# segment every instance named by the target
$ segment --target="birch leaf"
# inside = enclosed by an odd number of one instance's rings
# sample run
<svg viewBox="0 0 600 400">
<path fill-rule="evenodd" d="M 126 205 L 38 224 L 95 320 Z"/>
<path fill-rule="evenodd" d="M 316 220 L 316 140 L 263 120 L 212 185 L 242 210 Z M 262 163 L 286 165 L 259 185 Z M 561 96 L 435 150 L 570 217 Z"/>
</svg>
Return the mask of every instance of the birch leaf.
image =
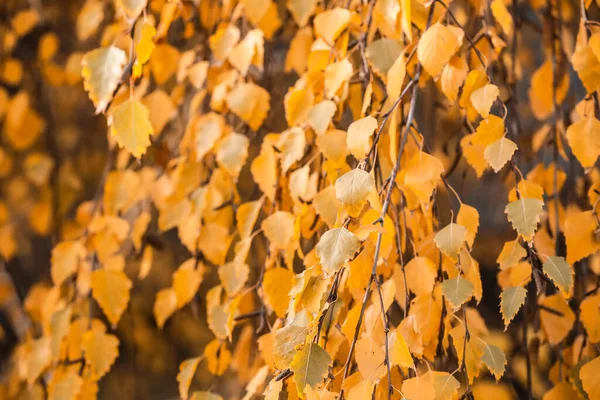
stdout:
<svg viewBox="0 0 600 400">
<path fill-rule="evenodd" d="M 90 98 L 95 105 L 97 114 L 105 111 L 106 107 L 112 99 L 114 92 L 118 85 L 123 74 L 124 67 L 127 61 L 127 56 L 124 51 L 114 46 L 113 46 L 93 50 L 85 54 L 82 61 L 82 74 L 84 81 L 84 88 L 88 93 Z"/>
<path fill-rule="evenodd" d="M 501 301 L 500 306 L 501 311 L 506 330 L 509 324 L 516 315 L 521 307 L 524 303 L 526 297 L 527 291 L 526 289 L 520 286 L 506 288 L 502 293 L 500 297 Z"/>
<path fill-rule="evenodd" d="M 537 227 L 544 204 L 542 200 L 531 198 L 522 198 L 508 204 L 505 209 L 505 212 L 514 229 L 527 241 L 531 241 Z"/>
<path fill-rule="evenodd" d="M 331 275 L 341 268 L 347 262 L 359 251 L 361 246 L 359 238 L 351 232 L 344 228 L 336 228 L 325 232 L 316 247 L 316 251 L 322 265 L 326 273 Z"/>
<path fill-rule="evenodd" d="M 317 343 L 310 342 L 296 353 L 290 366 L 290 370 L 294 373 L 294 379 L 296 383 L 299 398 L 305 398 L 304 389 L 307 384 L 313 389 L 324 379 L 331 361 L 331 356 L 321 347 Z"/>
</svg>

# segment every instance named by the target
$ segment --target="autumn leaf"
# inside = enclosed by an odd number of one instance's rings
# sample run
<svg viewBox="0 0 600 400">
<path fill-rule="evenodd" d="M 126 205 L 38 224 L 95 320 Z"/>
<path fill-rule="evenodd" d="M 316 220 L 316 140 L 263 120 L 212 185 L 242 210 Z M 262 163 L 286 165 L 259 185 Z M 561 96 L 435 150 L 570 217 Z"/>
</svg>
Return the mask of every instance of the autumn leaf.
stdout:
<svg viewBox="0 0 600 400">
<path fill-rule="evenodd" d="M 490 144 L 486 147 L 484 152 L 484 156 L 489 165 L 493 168 L 494 172 L 498 173 L 504 166 L 508 162 L 511 160 L 514 153 L 517 149 L 517 145 L 509 139 L 503 137 L 498 140 Z"/>
<path fill-rule="evenodd" d="M 441 286 L 443 294 L 452 305 L 454 309 L 460 308 L 460 306 L 471 298 L 473 294 L 473 284 L 460 276 L 455 277 L 457 278 L 448 279 L 442 282 Z"/>
<path fill-rule="evenodd" d="M 543 266 L 543 270 L 549 278 L 551 278 L 555 284 L 564 294 L 568 295 L 572 289 L 573 283 L 573 270 L 563 257 L 551 256 L 546 256 Z"/>
<path fill-rule="evenodd" d="M 505 369 L 507 362 L 506 358 L 502 350 L 496 346 L 485 343 L 484 350 L 481 360 L 486 365 L 497 381 L 504 375 Z"/>
<path fill-rule="evenodd" d="M 595 163 L 600 153 L 600 121 L 592 115 L 588 116 L 577 122 L 569 126 L 566 133 L 567 140 L 575 156 L 584 168 L 591 168 Z"/>
<path fill-rule="evenodd" d="M 470 99 L 473 106 L 479 113 L 483 118 L 487 118 L 489 115 L 491 107 L 499 95 L 499 90 L 497 86 L 492 84 L 489 84 L 477 89 L 471 93 Z"/>
<path fill-rule="evenodd" d="M 322 382 L 326 374 L 328 368 L 332 361 L 330 355 L 321 347 L 317 344 L 310 342 L 296 353 L 290 366 L 290 370 L 295 373 L 293 377 L 297 387 L 299 397 L 304 398 L 305 396 L 303 388 L 307 385 L 314 389 L 317 385 Z"/>
<path fill-rule="evenodd" d="M 524 303 L 526 297 L 527 291 L 526 289 L 520 286 L 506 288 L 502 293 L 500 297 L 500 308 L 505 326 L 505 330 L 507 329 L 508 325 L 516 315 L 521 307 Z"/>
<path fill-rule="evenodd" d="M 102 268 L 92 272 L 91 281 L 92 294 L 113 326 L 116 326 L 126 308 L 130 298 L 130 291 L 132 286 L 132 282 L 123 271 Z"/>
<path fill-rule="evenodd" d="M 326 273 L 330 275 L 334 273 L 338 270 L 356 254 L 361 248 L 360 240 L 351 232 L 344 228 L 336 228 L 325 232 L 316 247 L 317 254 Z"/>
<path fill-rule="evenodd" d="M 452 222 L 442 229 L 436 234 L 434 239 L 437 246 L 443 253 L 456 260 L 459 251 L 466 239 L 467 233 L 467 229 L 463 226 Z"/>
<path fill-rule="evenodd" d="M 350 171 L 337 179 L 335 183 L 336 197 L 352 217 L 357 217 L 366 203 L 368 196 L 375 186 L 375 182 L 373 176 L 365 171 L 357 168 Z"/>
<path fill-rule="evenodd" d="M 104 332 L 96 327 L 93 327 L 92 329 L 84 333 L 81 344 L 86 364 L 90 366 L 91 375 L 94 379 L 98 380 L 106 374 L 114 363 L 119 354 L 119 340 L 115 336 Z"/>
<path fill-rule="evenodd" d="M 133 157 L 140 158 L 146 151 L 147 147 L 151 145 L 150 137 L 154 132 L 149 119 L 149 112 L 146 106 L 134 99 L 130 99 L 121 104 L 110 113 L 109 124 L 111 128 L 111 133 L 117 140 L 120 146 L 125 148 L 135 156 Z"/>
<path fill-rule="evenodd" d="M 594 399 L 600 397 L 600 383 L 597 378 L 597 372 L 600 365 L 600 357 L 595 358 L 581 367 L 579 374 L 582 384 L 583 388 L 590 399 Z"/>
<path fill-rule="evenodd" d="M 110 102 L 123 74 L 124 65 L 127 61 L 127 57 L 124 51 L 114 46 L 96 49 L 89 52 L 83 57 L 82 64 L 82 74 L 84 81 L 84 88 L 88 93 L 96 108 L 96 113 L 104 112 Z"/>
<path fill-rule="evenodd" d="M 508 204 L 505 209 L 505 212 L 514 229 L 527 241 L 532 239 L 538 224 L 544 203 L 540 200 L 531 198 L 521 198 Z"/>
<path fill-rule="evenodd" d="M 420 39 L 418 44 L 417 53 L 418 60 L 422 64 L 424 69 L 432 76 L 438 75 L 459 47 L 458 39 L 450 29 L 440 23 L 436 23 L 427 29 Z"/>
</svg>

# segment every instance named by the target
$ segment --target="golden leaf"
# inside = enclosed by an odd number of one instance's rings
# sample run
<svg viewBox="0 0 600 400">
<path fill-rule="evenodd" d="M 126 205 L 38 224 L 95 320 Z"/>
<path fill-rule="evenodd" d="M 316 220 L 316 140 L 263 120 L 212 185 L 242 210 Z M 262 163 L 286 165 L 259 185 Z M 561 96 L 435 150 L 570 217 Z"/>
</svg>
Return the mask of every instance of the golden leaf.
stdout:
<svg viewBox="0 0 600 400">
<path fill-rule="evenodd" d="M 419 61 L 430 76 L 437 76 L 442 70 L 459 47 L 459 42 L 455 34 L 447 27 L 439 23 L 435 23 L 424 32 L 418 42 L 417 55 Z"/>
<path fill-rule="evenodd" d="M 84 89 L 89 92 L 90 99 L 92 100 L 96 108 L 96 113 L 104 112 L 107 106 L 112 99 L 114 92 L 122 77 L 124 67 L 127 61 L 127 56 L 124 51 L 114 46 L 103 48 L 99 48 L 86 53 L 82 61 L 82 75 L 84 79 Z"/>
<path fill-rule="evenodd" d="M 149 119 L 149 112 L 146 106 L 137 100 L 129 99 L 121 104 L 111 112 L 109 119 L 109 124 L 111 128 L 111 134 L 117 139 L 118 145 L 128 150 L 134 157 L 139 158 L 146 152 L 147 147 L 151 145 L 150 137 L 154 132 Z"/>
<path fill-rule="evenodd" d="M 592 115 L 588 116 L 577 122 L 570 125 L 567 129 L 566 137 L 574 155 L 581 164 L 583 168 L 592 168 L 600 155 L 600 121 Z"/>
<path fill-rule="evenodd" d="M 100 325 L 102 329 L 98 328 L 98 324 L 93 324 L 91 329 L 83 334 L 81 345 L 83 352 L 86 364 L 90 366 L 91 375 L 93 379 L 98 380 L 106 374 L 114 363 L 119 354 L 119 341 L 116 336 L 103 332 L 104 325 Z"/>
<path fill-rule="evenodd" d="M 316 247 L 316 251 L 322 265 L 326 273 L 330 275 L 334 273 L 338 270 L 356 254 L 361 249 L 360 240 L 351 232 L 344 228 L 335 228 L 324 233 Z"/>
<path fill-rule="evenodd" d="M 540 219 L 544 204 L 542 200 L 531 198 L 521 198 L 508 204 L 505 209 L 505 212 L 514 229 L 527 241 L 533 240 L 532 239 Z"/>
<path fill-rule="evenodd" d="M 305 398 L 304 389 L 306 385 L 314 389 L 317 385 L 323 381 L 328 368 L 332 361 L 330 355 L 321 347 L 317 343 L 310 342 L 304 346 L 301 350 L 296 353 L 290 366 L 290 370 L 295 373 L 293 377 L 296 383 L 299 397 Z"/>
<path fill-rule="evenodd" d="M 490 144 L 486 147 L 484 152 L 484 156 L 486 160 L 496 173 L 497 173 L 503 168 L 505 164 L 511 160 L 514 153 L 517 149 L 517 145 L 513 142 L 505 137 L 503 137 L 498 140 Z"/>
<path fill-rule="evenodd" d="M 182 399 L 187 399 L 191 382 L 196 371 L 198 365 L 202 358 L 200 357 L 196 357 L 194 358 L 188 359 L 182 362 L 179 367 L 179 372 L 177 376 L 177 380 L 179 384 L 179 394 Z"/>
<path fill-rule="evenodd" d="M 153 308 L 153 313 L 159 328 L 162 329 L 167 319 L 176 311 L 177 307 L 177 296 L 175 292 L 172 288 L 167 288 L 159 291 L 156 296 L 155 302 Z"/>
<path fill-rule="evenodd" d="M 373 176 L 364 170 L 356 168 L 350 171 L 337 179 L 335 183 L 336 197 L 352 217 L 357 217 L 366 203 L 370 193 L 375 187 L 375 182 Z"/>
<path fill-rule="evenodd" d="M 570 265 L 600 250 L 600 241 L 597 240 L 595 233 L 598 227 L 592 211 L 586 211 L 584 212 L 578 212 L 570 214 L 566 219 L 564 223 L 564 234 L 566 239 L 567 253 L 566 260 Z"/>
<path fill-rule="evenodd" d="M 132 286 L 132 282 L 123 271 L 101 268 L 92 272 L 91 281 L 92 294 L 113 326 L 116 326 L 126 308 L 130 298 L 130 290 Z"/>
</svg>

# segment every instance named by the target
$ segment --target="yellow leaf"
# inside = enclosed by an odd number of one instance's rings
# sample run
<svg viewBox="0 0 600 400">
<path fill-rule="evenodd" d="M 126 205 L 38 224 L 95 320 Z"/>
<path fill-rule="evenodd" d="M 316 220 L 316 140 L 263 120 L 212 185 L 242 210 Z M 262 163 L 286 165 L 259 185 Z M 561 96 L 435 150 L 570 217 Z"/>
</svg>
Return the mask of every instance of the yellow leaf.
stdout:
<svg viewBox="0 0 600 400">
<path fill-rule="evenodd" d="M 367 336 L 357 340 L 355 347 L 355 359 L 359 370 L 363 378 L 373 381 L 376 381 L 383 377 L 386 373 L 385 360 L 385 353 L 380 344 L 375 341 L 372 337 Z"/>
<path fill-rule="evenodd" d="M 592 93 L 600 89 L 600 59 L 595 53 L 591 45 L 587 45 L 577 48 L 572 57 L 571 61 L 574 69 L 577 73 L 588 93 Z M 590 39 L 590 43 L 592 43 L 594 39 L 600 40 L 600 34 L 596 32 Z"/>
<path fill-rule="evenodd" d="M 447 372 L 430 371 L 422 376 L 422 379 L 431 379 L 432 384 L 434 388 L 436 395 L 436 400 L 451 400 L 456 398 L 458 389 L 460 388 L 460 384 L 454 376 Z"/>
<path fill-rule="evenodd" d="M 76 27 L 77 40 L 84 41 L 96 33 L 98 27 L 104 18 L 104 9 L 105 5 L 104 2 L 96 0 L 85 1 L 78 15 L 75 27 Z"/>
<path fill-rule="evenodd" d="M 467 229 L 462 225 L 454 223 L 450 223 L 436 234 L 434 240 L 438 248 L 445 254 L 455 260 L 461 248 L 467 237 Z"/>
<path fill-rule="evenodd" d="M 82 388 L 83 380 L 79 375 L 76 370 L 61 368 L 57 368 L 54 372 L 48 386 L 48 400 L 76 400 Z"/>
<path fill-rule="evenodd" d="M 463 226 L 467 229 L 466 240 L 467 244 L 472 247 L 478 230 L 480 217 L 478 212 L 475 208 L 465 204 L 461 203 L 459 211 L 456 220 L 458 224 Z"/>
<path fill-rule="evenodd" d="M 179 64 L 180 54 L 176 48 L 166 43 L 161 43 L 155 47 L 151 54 L 149 65 L 154 79 L 159 86 L 167 82 L 175 73 Z"/>
<path fill-rule="evenodd" d="M 149 119 L 154 133 L 160 133 L 164 128 L 177 114 L 176 108 L 170 96 L 165 92 L 163 90 L 157 89 L 142 99 L 142 103 L 146 106 L 149 111 Z"/>
<path fill-rule="evenodd" d="M 198 365 L 202 358 L 203 357 L 197 357 L 189 359 L 182 362 L 179 367 L 179 372 L 177 376 L 177 380 L 179 384 L 179 394 L 182 399 L 187 399 L 191 382 L 194 376 Z"/>
<path fill-rule="evenodd" d="M 314 96 L 310 88 L 302 88 L 298 89 L 291 87 L 288 91 L 284 98 L 285 115 L 289 126 L 297 125 L 305 121 L 307 117 L 308 117 L 314 102 Z"/>
<path fill-rule="evenodd" d="M 323 135 L 328 128 L 335 113 L 337 109 L 335 102 L 329 100 L 325 100 L 313 106 L 309 111 L 307 117 L 307 122 L 318 135 Z"/>
<path fill-rule="evenodd" d="M 210 49 L 212 50 L 212 54 L 217 61 L 225 61 L 240 38 L 240 30 L 233 24 L 221 24 L 216 32 L 210 36 L 209 41 Z"/>
<path fill-rule="evenodd" d="M 487 119 L 483 120 L 479 125 L 475 133 L 472 137 L 471 142 L 477 145 L 479 144 L 487 146 L 501 139 L 504 135 L 505 128 L 503 119 L 499 117 L 494 115 L 490 115 Z"/>
<path fill-rule="evenodd" d="M 332 361 L 330 355 L 321 347 L 317 343 L 310 342 L 304 346 L 301 350 L 296 353 L 290 366 L 290 370 L 295 373 L 293 377 L 296 383 L 299 398 L 305 398 L 304 389 L 307 385 L 314 389 L 318 384 L 322 382 L 326 374 L 328 368 Z"/>
<path fill-rule="evenodd" d="M 584 298 L 580 305 L 580 319 L 589 337 L 590 342 L 595 343 L 600 341 L 600 318 L 598 318 L 598 313 L 600 309 L 600 293 Z"/>
<path fill-rule="evenodd" d="M 202 265 L 192 258 L 184 262 L 173 274 L 173 279 L 172 286 L 177 298 L 177 308 L 179 309 L 189 302 L 195 295 L 202 281 L 203 275 L 203 270 Z"/>
<path fill-rule="evenodd" d="M 468 66 L 463 57 L 453 56 L 443 68 L 440 79 L 442 91 L 450 101 L 456 101 L 459 90 L 466 78 L 468 73 Z"/>
<path fill-rule="evenodd" d="M 569 126 L 566 134 L 567 140 L 575 156 L 585 169 L 593 167 L 600 154 L 600 121 L 591 114 L 581 120 Z"/>
<path fill-rule="evenodd" d="M 389 345 L 389 349 L 390 365 L 396 365 L 406 368 L 413 366 L 413 360 L 405 340 L 401 333 L 396 329 L 389 337 L 390 344 Z"/>
<path fill-rule="evenodd" d="M 443 163 L 437 158 L 424 152 L 420 151 L 413 156 L 406 167 L 404 183 L 417 197 L 423 204 L 429 203 L 431 197 L 444 171 Z"/>
<path fill-rule="evenodd" d="M 595 358 L 581 367 L 579 374 L 582 384 L 583 388 L 591 400 L 600 398 L 600 380 L 598 380 L 598 371 L 600 367 L 600 356 Z"/>
<path fill-rule="evenodd" d="M 498 140 L 490 144 L 485 148 L 484 155 L 485 158 L 496 174 L 503 168 L 505 164 L 511 160 L 514 153 L 517 149 L 517 145 L 513 142 L 505 137 L 503 137 Z"/>
<path fill-rule="evenodd" d="M 86 251 L 84 245 L 79 241 L 65 241 L 56 245 L 52 251 L 51 262 L 51 273 L 52 279 L 55 285 L 60 286 L 63 282 L 77 271 L 80 262 L 86 255 Z"/>
<path fill-rule="evenodd" d="M 354 157 L 359 160 L 365 157 L 371 148 L 371 137 L 377 128 L 377 120 L 370 116 L 366 117 L 353 122 L 349 127 L 346 142 L 347 140 L 347 145 Z"/>
<path fill-rule="evenodd" d="M 86 53 L 82 61 L 82 75 L 84 79 L 84 89 L 89 92 L 90 99 L 92 100 L 96 108 L 96 113 L 104 112 L 107 106 L 112 99 L 114 92 L 122 77 L 124 67 L 127 61 L 127 56 L 124 51 L 114 46 L 103 48 L 99 48 Z"/>
<path fill-rule="evenodd" d="M 584 211 L 586 212 L 572 213 L 566 219 L 564 225 L 564 234 L 566 239 L 567 253 L 566 260 L 570 265 L 600 250 L 600 243 L 596 237 L 597 224 L 593 211 Z"/>
<path fill-rule="evenodd" d="M 223 375 L 228 368 L 231 361 L 231 353 L 227 347 L 225 342 L 221 342 L 219 339 L 214 339 L 205 347 L 204 351 L 204 355 L 207 359 L 209 372 L 210 372 L 214 375 L 219 376 Z"/>
<path fill-rule="evenodd" d="M 473 106 L 480 114 L 484 118 L 488 118 L 490 111 L 491 107 L 499 95 L 499 90 L 497 86 L 492 84 L 488 84 L 484 86 L 475 90 L 471 94 L 470 99 Z"/>
<path fill-rule="evenodd" d="M 148 22 L 144 22 L 141 26 L 139 36 L 135 46 L 136 57 L 136 61 L 134 65 L 133 76 L 137 77 L 141 76 L 141 66 L 145 64 L 149 60 L 152 53 L 155 47 L 153 39 L 156 34 L 156 30 L 152 24 Z"/>
<path fill-rule="evenodd" d="M 344 60 L 330 64 L 326 67 L 324 75 L 325 80 L 324 85 L 326 98 L 329 99 L 333 98 L 336 94 L 349 80 L 352 77 L 353 69 L 352 65 L 348 59 L 344 59 Z"/>
<path fill-rule="evenodd" d="M 153 308 L 153 313 L 159 328 L 162 329 L 167 319 L 176 311 L 177 307 L 177 296 L 175 292 L 172 288 L 169 288 L 161 290 L 157 293 Z"/>
<path fill-rule="evenodd" d="M 233 132 L 220 140 L 216 147 L 216 157 L 218 164 L 236 180 L 239 176 L 241 170 L 245 163 L 248 156 L 249 139 L 245 136 L 241 134 Z"/>
<path fill-rule="evenodd" d="M 392 99 L 396 99 L 400 96 L 402 89 L 403 83 L 406 73 L 406 61 L 404 55 L 400 54 L 397 58 L 393 64 L 389 69 L 387 73 L 387 81 L 386 88 L 388 96 Z"/>
<path fill-rule="evenodd" d="M 375 187 L 375 182 L 373 176 L 364 170 L 358 168 L 350 171 L 337 179 L 335 183 L 336 197 L 352 217 L 357 217 L 366 203 L 368 195 Z"/>
<path fill-rule="evenodd" d="M 327 160 L 331 162 L 334 166 L 342 168 L 346 165 L 346 157 L 349 153 L 349 150 L 347 146 L 347 135 L 345 131 L 334 129 L 330 129 L 316 138 L 316 144 Z"/>
<path fill-rule="evenodd" d="M 418 42 L 417 55 L 419 61 L 427 73 L 433 77 L 437 76 L 441 72 L 443 68 L 458 49 L 460 45 L 456 35 L 447 27 L 440 23 L 436 23 L 425 31 Z"/>
<path fill-rule="evenodd" d="M 42 338 L 28 342 L 27 344 L 24 371 L 26 375 L 27 382 L 30 386 L 38 379 L 43 372 L 50 364 L 52 360 L 51 345 L 51 341 L 50 337 L 42 337 Z"/>
<path fill-rule="evenodd" d="M 513 26 L 513 21 L 512 16 L 509 12 L 505 4 L 502 0 L 493 0 L 490 6 L 492 13 L 494 17 L 499 24 L 506 35 L 509 36 L 512 34 Z"/>
<path fill-rule="evenodd" d="M 225 264 L 219 267 L 218 273 L 222 284 L 229 296 L 236 295 L 244 286 L 248 278 L 250 270 L 249 266 L 244 263 L 237 263 L 234 261 Z"/>
<path fill-rule="evenodd" d="M 124 13 L 128 19 L 133 20 L 138 16 L 147 5 L 147 0 L 118 0 L 116 1 L 118 8 L 119 6 L 120 11 Z"/>
<path fill-rule="evenodd" d="M 531 108 L 536 118 L 541 120 L 545 119 L 554 113 L 554 89 L 553 85 L 554 79 L 554 75 L 552 61 L 549 59 L 534 73 L 531 79 L 531 85 L 529 93 Z M 559 84 L 556 85 L 556 102 L 559 106 L 563 102 L 569 90 L 569 74 L 562 74 L 562 78 Z"/>
<path fill-rule="evenodd" d="M 485 343 L 484 350 L 481 360 L 486 365 L 497 381 L 501 378 L 505 371 L 505 367 L 507 362 L 503 351 L 499 347 Z"/>
<path fill-rule="evenodd" d="M 90 366 L 91 377 L 96 380 L 102 378 L 111 368 L 119 354 L 118 348 L 120 343 L 116 336 L 106 333 L 95 324 L 93 324 L 91 329 L 83 334 L 81 348 L 82 348 L 86 364 Z M 104 327 L 100 324 L 103 329 Z"/>
<path fill-rule="evenodd" d="M 228 93 L 226 97 L 227 106 L 231 109 L 231 111 L 247 123 L 253 130 L 257 130 L 262 124 L 270 107 L 270 96 L 268 92 L 261 87 L 251 83 L 241 83 Z"/>
<path fill-rule="evenodd" d="M 564 340 L 571 330 L 575 321 L 575 315 L 562 295 L 558 293 L 540 300 L 540 304 L 563 314 L 559 316 L 540 308 L 540 317 L 541 325 L 548 337 L 549 343 L 556 345 L 560 343 Z"/>
<path fill-rule="evenodd" d="M 264 61 L 264 43 L 263 32 L 258 29 L 254 29 L 247 33 L 244 39 L 233 48 L 228 57 L 229 62 L 237 69 L 239 70 L 242 75 L 246 75 L 251 65 L 255 65 L 262 70 Z"/>
<path fill-rule="evenodd" d="M 275 199 L 276 186 L 277 180 L 277 161 L 274 149 L 269 145 L 262 146 L 260 154 L 253 160 L 250 167 L 253 179 L 266 197 L 272 201 Z"/>
<path fill-rule="evenodd" d="M 403 48 L 402 44 L 398 41 L 386 38 L 382 38 L 372 42 L 367 46 L 366 53 L 367 58 L 374 72 L 384 79 L 388 76 L 389 72 L 398 59 L 402 59 L 401 55 Z M 400 76 L 399 78 L 401 83 L 404 77 Z M 390 98 L 394 101 L 397 97 L 397 96 Z M 402 67 L 400 67 L 400 72 L 402 71 Z"/>
<path fill-rule="evenodd" d="M 335 228 L 324 233 L 321 237 L 316 247 L 316 251 L 324 270 L 328 275 L 332 275 L 354 256 L 360 249 L 360 240 L 351 232 L 344 228 Z"/>
<path fill-rule="evenodd" d="M 373 396 L 374 382 L 369 379 L 364 379 L 353 386 L 348 392 L 347 400 L 365 400 L 370 398 Z M 349 376 L 348 380 L 351 378 Z"/>
<path fill-rule="evenodd" d="M 265 295 L 265 299 L 267 303 L 275 312 L 279 318 L 284 318 L 288 308 L 289 298 L 288 296 L 293 284 L 294 273 L 286 268 L 271 268 L 265 272 L 263 280 L 263 288 Z"/>
<path fill-rule="evenodd" d="M 133 99 L 129 99 L 121 104 L 110 113 L 109 124 L 111 128 L 111 134 L 117 139 L 118 145 L 128 150 L 134 157 L 139 158 L 146 152 L 147 147 L 151 145 L 150 137 L 154 132 L 149 119 L 149 110 L 140 102 Z"/>
<path fill-rule="evenodd" d="M 455 310 L 459 309 L 461 306 L 473 296 L 474 285 L 459 275 L 454 278 L 444 280 L 441 285 L 443 294 Z"/>
<path fill-rule="evenodd" d="M 130 298 L 130 290 L 132 286 L 132 282 L 123 271 L 101 268 L 92 272 L 91 281 L 92 294 L 113 326 L 116 326 L 126 308 Z"/>
<path fill-rule="evenodd" d="M 436 393 L 431 380 L 424 376 L 420 377 L 417 377 L 404 380 L 402 383 L 402 392 L 405 397 L 410 399 L 429 400 L 436 400 Z"/>
<path fill-rule="evenodd" d="M 513 241 L 509 241 L 505 243 L 501 252 L 498 257 L 497 262 L 500 266 L 500 270 L 504 270 L 511 267 L 515 266 L 520 260 L 527 256 L 526 250 L 520 245 L 518 239 Z"/>
<path fill-rule="evenodd" d="M 315 17 L 313 23 L 316 35 L 324 40 L 328 44 L 331 46 L 335 43 L 335 40 L 348 25 L 351 18 L 351 12 L 344 8 L 335 8 L 321 12 Z"/>
<path fill-rule="evenodd" d="M 527 291 L 526 289 L 520 286 L 506 288 L 502 293 L 500 297 L 500 308 L 502 316 L 505 326 L 505 331 L 509 324 L 516 315 L 521 307 L 524 303 L 526 297 Z"/>
<path fill-rule="evenodd" d="M 285 211 L 277 211 L 268 217 L 262 222 L 261 226 L 265 235 L 271 244 L 273 246 L 278 249 L 285 249 L 294 238 L 295 232 L 295 218 L 293 214 Z"/>
<path fill-rule="evenodd" d="M 316 9 L 317 4 L 317 0 L 287 0 L 287 7 L 300 28 L 306 25 L 311 15 L 313 15 Z"/>
<path fill-rule="evenodd" d="M 505 212 L 514 229 L 527 241 L 533 240 L 532 239 L 540 219 L 544 204 L 542 200 L 530 198 L 522 198 L 508 204 L 505 209 Z"/>
<path fill-rule="evenodd" d="M 247 239 L 251 234 L 261 209 L 263 205 L 263 201 L 264 197 L 262 197 L 258 200 L 244 203 L 239 206 L 237 212 L 237 218 L 236 222 L 239 235 L 241 239 Z"/>
<path fill-rule="evenodd" d="M 413 257 L 404 267 L 405 271 L 407 288 L 416 295 L 427 294 L 431 293 L 436 282 L 437 274 L 437 267 L 429 258 L 423 257 Z M 371 271 L 369 270 L 369 276 Z"/>
<path fill-rule="evenodd" d="M 567 263 L 563 257 L 551 256 L 545 256 L 543 267 L 543 271 L 566 296 L 569 296 L 573 286 L 573 274 L 574 272 L 571 266 Z"/>
</svg>

